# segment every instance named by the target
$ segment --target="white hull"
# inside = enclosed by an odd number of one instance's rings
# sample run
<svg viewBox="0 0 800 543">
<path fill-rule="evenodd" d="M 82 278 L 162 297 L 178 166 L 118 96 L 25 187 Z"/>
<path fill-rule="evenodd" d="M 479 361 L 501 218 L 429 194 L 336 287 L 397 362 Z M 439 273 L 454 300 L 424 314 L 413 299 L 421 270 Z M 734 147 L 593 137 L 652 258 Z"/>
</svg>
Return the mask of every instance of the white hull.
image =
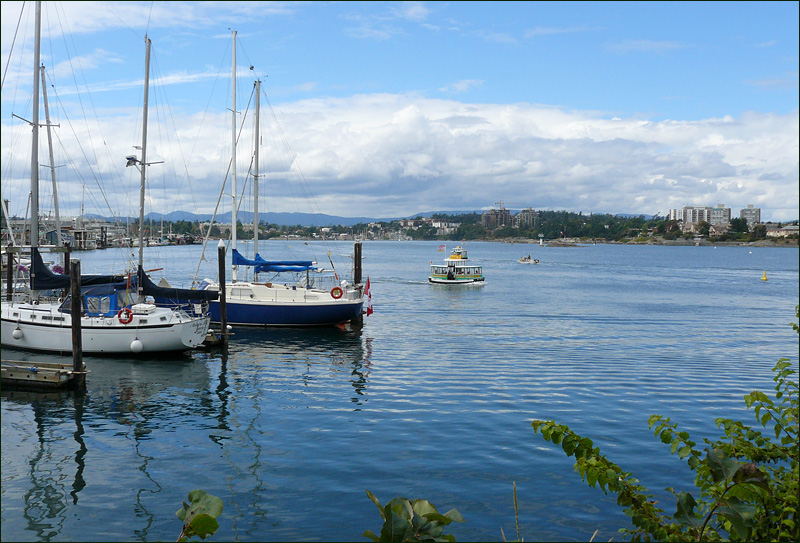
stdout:
<svg viewBox="0 0 800 543">
<path fill-rule="evenodd" d="M 482 279 L 475 279 L 451 280 L 429 277 L 429 282 L 434 284 L 449 285 L 465 285 L 482 286 L 486 282 Z"/>
<path fill-rule="evenodd" d="M 81 318 L 82 342 L 82 352 L 90 354 L 126 354 L 188 350 L 197 347 L 205 340 L 210 322 L 210 316 L 194 317 L 182 312 L 164 308 L 157 308 L 146 314 L 134 314 L 131 323 L 124 324 L 115 316 Z M 72 319 L 70 314 L 60 312 L 57 305 L 43 304 L 13 303 L 2 301 L 2 326 L 0 333 L 2 345 L 21 349 L 65 353 L 72 352 Z"/>
</svg>

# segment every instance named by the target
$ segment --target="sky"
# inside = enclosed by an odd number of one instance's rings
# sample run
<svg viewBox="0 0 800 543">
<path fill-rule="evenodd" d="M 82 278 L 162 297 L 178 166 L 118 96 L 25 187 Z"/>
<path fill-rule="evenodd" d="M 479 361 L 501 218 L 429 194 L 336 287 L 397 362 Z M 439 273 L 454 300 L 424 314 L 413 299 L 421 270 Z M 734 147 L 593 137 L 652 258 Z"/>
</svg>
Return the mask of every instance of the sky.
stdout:
<svg viewBox="0 0 800 543">
<path fill-rule="evenodd" d="M 138 215 L 139 171 L 125 166 L 128 155 L 141 153 L 145 35 L 152 40 L 147 147 L 148 175 L 145 211 L 210 213 L 230 211 L 232 188 L 228 168 L 232 150 L 231 76 L 233 31 L 237 55 L 237 187 L 243 210 L 253 210 L 253 176 L 248 174 L 254 147 L 252 92 L 256 77 L 262 81 L 259 135 L 259 212 L 316 212 L 347 217 L 399 218 L 432 211 L 482 211 L 499 206 L 593 213 L 666 215 L 671 208 L 726 205 L 736 217 L 749 203 L 762 209 L 762 220 L 786 221 L 799 219 L 798 73 L 800 44 L 798 2 L 42 2 L 42 62 L 45 66 L 60 214 Z M 30 170 L 33 58 L 33 2 L 2 1 L 2 198 L 9 200 L 11 215 L 27 216 Z M 40 133 L 40 206 L 43 213 L 54 213 L 47 130 Z"/>
</svg>

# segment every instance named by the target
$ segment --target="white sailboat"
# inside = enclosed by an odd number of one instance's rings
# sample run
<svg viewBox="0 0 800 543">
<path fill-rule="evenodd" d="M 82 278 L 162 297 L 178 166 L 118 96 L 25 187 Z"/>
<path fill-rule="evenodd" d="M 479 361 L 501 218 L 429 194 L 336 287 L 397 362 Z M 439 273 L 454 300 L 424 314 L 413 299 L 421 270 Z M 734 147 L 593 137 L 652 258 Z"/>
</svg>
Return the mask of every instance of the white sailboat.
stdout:
<svg viewBox="0 0 800 543">
<path fill-rule="evenodd" d="M 232 161 L 231 165 L 232 203 L 231 239 L 232 263 L 231 283 L 226 284 L 227 324 L 249 326 L 316 326 L 335 325 L 353 321 L 361 316 L 364 302 L 364 287 L 360 282 L 360 267 L 355 275 L 354 283 L 336 280 L 331 289 L 321 288 L 320 281 L 312 279 L 319 271 L 314 262 L 309 260 L 265 260 L 258 252 L 258 146 L 260 95 L 260 81 L 255 81 L 255 129 L 256 139 L 254 162 L 254 258 L 249 259 L 240 254 L 237 248 L 237 237 L 236 138 L 237 131 L 236 112 L 236 31 L 233 32 L 232 91 Z M 238 266 L 252 266 L 254 275 L 264 272 L 305 274 L 302 280 L 292 285 L 269 282 L 242 281 L 238 279 Z M 214 322 L 219 322 L 221 318 L 219 302 L 211 301 L 210 314 Z M 203 288 L 219 292 L 219 283 L 206 279 Z"/>
<path fill-rule="evenodd" d="M 136 275 L 81 276 L 81 316 L 82 350 L 88 354 L 124 354 L 187 350 L 200 345 L 206 337 L 210 322 L 206 307 L 212 293 L 179 289 L 168 289 L 155 286 L 143 272 L 143 241 L 140 234 L 138 271 Z M 70 276 L 52 273 L 45 265 L 39 252 L 38 233 L 38 166 L 39 92 L 37 74 L 40 60 L 41 2 L 36 2 L 36 39 L 34 55 L 34 69 L 31 165 L 31 250 L 30 296 L 14 296 L 12 288 L 2 302 L 0 338 L 3 346 L 39 351 L 67 353 L 72 351 L 72 331 L 71 298 L 62 301 L 52 295 L 59 290 L 70 289 Z M 128 164 L 141 166 L 140 209 L 140 225 L 143 224 L 144 195 L 146 174 L 147 103 L 148 97 L 150 40 L 145 36 L 146 48 L 145 103 L 143 115 L 142 159 L 128 156 Z M 155 300 L 172 302 L 172 307 L 156 306 Z M 39 296 L 43 291 L 50 291 L 51 297 Z M 191 315 L 186 307 L 193 307 Z"/>
</svg>

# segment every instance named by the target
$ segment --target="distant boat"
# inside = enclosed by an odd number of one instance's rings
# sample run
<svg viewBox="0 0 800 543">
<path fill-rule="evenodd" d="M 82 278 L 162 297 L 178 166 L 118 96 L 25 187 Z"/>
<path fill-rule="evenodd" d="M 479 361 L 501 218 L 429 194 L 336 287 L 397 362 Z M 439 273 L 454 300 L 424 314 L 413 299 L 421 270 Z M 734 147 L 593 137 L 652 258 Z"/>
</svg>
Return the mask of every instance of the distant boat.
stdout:
<svg viewBox="0 0 800 543">
<path fill-rule="evenodd" d="M 458 245 L 453 249 L 448 257 L 444 259 L 445 265 L 431 263 L 431 272 L 428 279 L 430 283 L 448 285 L 484 285 L 484 278 L 481 266 L 469 264 L 467 250 Z"/>
<path fill-rule="evenodd" d="M 519 263 L 524 264 L 538 264 L 540 260 L 536 259 L 532 259 L 530 255 L 529 255 L 521 257 L 518 261 Z"/>
</svg>

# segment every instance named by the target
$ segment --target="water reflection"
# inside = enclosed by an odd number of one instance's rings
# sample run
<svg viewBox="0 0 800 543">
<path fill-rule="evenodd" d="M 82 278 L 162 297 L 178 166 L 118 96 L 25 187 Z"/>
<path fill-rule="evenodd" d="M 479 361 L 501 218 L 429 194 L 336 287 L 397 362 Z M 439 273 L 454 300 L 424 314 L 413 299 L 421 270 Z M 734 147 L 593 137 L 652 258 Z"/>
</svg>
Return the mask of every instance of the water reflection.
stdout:
<svg viewBox="0 0 800 543">
<path fill-rule="evenodd" d="M 46 541 L 60 533 L 65 519 L 65 511 L 69 501 L 77 505 L 80 491 L 85 487 L 84 473 L 87 448 L 83 438 L 83 394 L 72 392 L 37 394 L 26 392 L 2 390 L 2 398 L 22 413 L 28 405 L 32 416 L 35 436 L 35 451 L 32 451 L 28 460 L 26 477 L 29 482 L 23 494 L 22 513 L 26 523 L 26 530 L 35 533 L 37 540 Z M 60 434 L 62 424 L 70 421 L 70 416 L 74 417 L 73 445 L 67 443 L 68 439 Z M 57 477 L 52 476 L 52 464 L 63 467 L 65 473 Z M 68 408 L 71 403 L 73 408 L 70 414 Z"/>
<path fill-rule="evenodd" d="M 367 336 L 359 327 L 327 327 L 315 329 L 260 329 L 236 328 L 231 342 L 230 357 L 236 361 L 239 371 L 254 371 L 253 378 L 263 378 L 262 371 L 277 372 L 277 376 L 284 378 L 296 377 L 298 384 L 305 388 L 312 387 L 319 371 L 325 370 L 338 374 L 349 372 L 353 395 L 349 400 L 359 407 L 366 399 L 371 362 L 373 338 Z"/>
<path fill-rule="evenodd" d="M 165 411 L 165 405 L 179 410 L 186 402 L 171 391 L 184 388 L 197 392 L 207 389 L 209 380 L 205 362 L 195 361 L 191 356 L 167 361 L 90 358 L 85 359 L 89 370 L 87 391 L 23 392 L 3 389 L 0 395 L 4 404 L 3 502 L 21 499 L 20 507 L 26 526 L 17 526 L 23 531 L 10 539 L 19 539 L 28 531 L 37 541 L 49 541 L 60 535 L 66 522 L 77 515 L 69 512 L 70 507 L 79 506 L 79 498 L 87 486 L 86 474 L 91 474 L 96 464 L 99 473 L 113 459 L 103 457 L 102 451 L 93 451 L 94 465 L 86 461 L 92 451 L 86 441 L 87 423 L 96 435 L 111 432 L 114 444 L 110 446 L 114 455 L 119 454 L 119 476 L 128 470 L 136 471 L 134 515 L 139 519 L 134 530 L 137 540 L 145 541 L 155 518 L 147 506 L 147 497 L 162 491 L 162 484 L 149 472 L 153 457 L 142 451 L 142 444 L 152 438 L 152 433 L 169 427 L 173 415 Z M 16 360 L 69 363 L 69 359 L 36 353 L 14 353 Z M 108 435 L 99 435 L 99 440 L 105 446 Z M 92 480 L 96 481 L 109 476 L 102 472 Z M 132 450 L 132 458 L 125 458 L 125 450 Z M 132 447 L 125 447 L 120 439 L 126 440 Z M 103 480 L 102 484 L 113 484 L 113 481 Z M 13 443 L 13 451 L 5 445 Z M 209 406 L 207 412 L 217 411 Z"/>
</svg>

